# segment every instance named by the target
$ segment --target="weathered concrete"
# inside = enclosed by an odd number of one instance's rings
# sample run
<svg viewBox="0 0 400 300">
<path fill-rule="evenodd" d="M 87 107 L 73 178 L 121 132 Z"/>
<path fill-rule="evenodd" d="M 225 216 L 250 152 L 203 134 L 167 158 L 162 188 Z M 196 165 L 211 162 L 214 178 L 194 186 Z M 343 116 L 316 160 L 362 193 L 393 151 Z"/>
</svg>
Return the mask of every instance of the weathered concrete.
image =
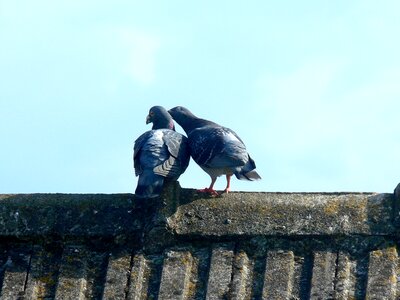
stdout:
<svg viewBox="0 0 400 300">
<path fill-rule="evenodd" d="M 294 273 L 294 255 L 292 251 L 269 251 L 267 255 L 264 285 L 263 292 L 263 299 L 290 299 L 292 292 L 293 281 Z"/>
<path fill-rule="evenodd" d="M 324 251 L 318 251 L 314 252 L 314 261 L 312 277 L 311 286 L 311 295 L 310 299 L 334 299 L 334 288 L 335 274 L 336 268 L 337 252 L 331 251 L 329 249 Z"/>
<path fill-rule="evenodd" d="M 229 289 L 229 285 L 231 281 L 232 267 L 234 254 L 233 251 L 233 244 L 221 244 L 223 245 L 216 244 L 212 250 L 212 254 L 211 258 L 209 276 L 208 281 L 206 298 L 207 300 L 224 299 L 228 297 Z"/>
<path fill-rule="evenodd" d="M 86 280 L 87 272 L 87 255 L 86 250 L 80 247 L 68 246 L 65 250 L 62 257 L 61 261 L 60 274 L 58 279 L 58 283 L 55 298 L 58 299 L 74 299 L 81 300 L 85 299 L 85 294 L 87 290 L 87 278 Z"/>
<path fill-rule="evenodd" d="M 9 255 L 7 259 L 3 264 L 4 272 L 2 278 L 3 281 L 1 293 L 1 299 L 17 299 L 23 296 L 25 287 L 26 275 L 28 270 L 30 257 L 29 252 L 23 247 L 17 247 L 9 251 Z"/>
<path fill-rule="evenodd" d="M 189 294 L 189 288 L 191 269 L 193 261 L 191 253 L 187 251 L 168 251 L 165 255 L 162 273 L 158 298 L 161 300 L 164 299 L 174 299 L 178 300 L 182 299 L 186 299 Z"/>
<path fill-rule="evenodd" d="M 251 279 L 249 277 L 251 270 L 251 266 L 250 261 L 245 251 L 239 251 L 236 255 L 233 264 L 233 268 L 231 286 L 229 295 L 229 299 L 235 300 L 244 299 L 248 293 L 250 288 L 249 284 Z"/>
<path fill-rule="evenodd" d="M 182 203 L 189 202 L 178 207 L 176 202 L 171 206 L 165 205 L 161 208 L 152 230 L 161 224 L 162 229 L 167 221 L 170 229 L 177 235 L 219 236 L 292 235 L 385 235 L 394 233 L 396 229 L 393 220 L 395 199 L 393 194 L 347 193 L 243 193 L 236 192 L 217 198 L 209 198 L 187 199 L 185 193 L 177 200 Z M 141 230 L 141 219 L 143 215 L 140 211 L 134 209 L 134 196 L 127 194 L 106 195 L 102 194 L 81 195 L 77 194 L 29 194 L 24 195 L 0 195 L 0 236 L 16 236 L 20 237 L 41 235 L 114 237 L 119 235 L 138 234 Z M 174 200 L 180 195 L 174 195 Z"/>
<path fill-rule="evenodd" d="M 124 251 L 121 253 L 110 254 L 108 264 L 104 290 L 103 299 L 107 299 L 111 300 L 116 299 L 125 299 L 127 291 L 124 289 L 128 286 L 130 270 L 131 266 L 132 254 L 126 251 Z"/>
<path fill-rule="evenodd" d="M 141 230 L 141 225 L 133 205 L 134 196 L 130 194 L 117 194 L 113 195 L 99 194 L 18 194 L 16 195 L 0 195 L 0 236 L 30 237 L 54 235 L 80 237 L 78 236 L 91 237 L 99 236 L 104 237 L 114 237 L 119 235 L 136 234 Z"/>
<path fill-rule="evenodd" d="M 205 199 L 200 199 L 179 207 L 176 213 L 169 218 L 169 225 L 177 235 L 219 236 L 281 235 L 287 236 L 298 235 L 348 235 L 352 234 L 367 235 L 385 235 L 396 231 L 392 223 L 393 213 L 393 194 L 345 193 L 231 193 L 221 198 Z"/>
<path fill-rule="evenodd" d="M 341 251 L 339 251 L 338 254 L 338 260 L 336 265 L 335 292 L 334 298 L 337 299 L 348 299 L 349 297 L 350 289 L 350 285 L 351 267 L 350 258 L 348 254 Z"/>
<path fill-rule="evenodd" d="M 398 271 L 398 258 L 397 249 L 394 247 L 389 247 L 381 250 L 377 250 L 370 252 L 369 259 L 368 284 L 367 287 L 367 299 L 396 299 L 396 290 Z"/>
<path fill-rule="evenodd" d="M 398 243 L 400 228 L 400 184 L 393 194 L 355 193 L 246 193 L 236 192 L 216 198 L 207 198 L 191 189 L 180 189 L 179 184 L 170 184 L 158 200 L 137 202 L 132 194 L 105 195 L 101 194 L 58 194 L 0 195 L 0 299 L 243 299 L 400 299 Z"/>
</svg>

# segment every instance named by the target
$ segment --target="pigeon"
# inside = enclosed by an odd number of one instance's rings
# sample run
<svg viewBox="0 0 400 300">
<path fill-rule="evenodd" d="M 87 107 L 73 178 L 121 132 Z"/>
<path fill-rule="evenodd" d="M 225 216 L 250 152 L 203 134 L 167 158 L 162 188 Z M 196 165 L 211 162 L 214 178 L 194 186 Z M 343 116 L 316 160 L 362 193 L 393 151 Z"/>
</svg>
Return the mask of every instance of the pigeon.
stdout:
<svg viewBox="0 0 400 300">
<path fill-rule="evenodd" d="M 146 120 L 146 124 L 153 123 L 152 129 L 144 133 L 135 140 L 134 147 L 133 161 L 134 163 L 135 175 L 139 176 L 135 194 L 137 198 L 153 198 L 158 197 L 161 193 L 165 179 L 173 180 L 177 180 L 181 174 L 185 171 L 188 166 L 190 158 L 188 143 L 187 137 L 175 131 L 174 122 L 166 109 L 160 106 L 153 106 L 150 110 Z"/>
<path fill-rule="evenodd" d="M 237 134 L 232 130 L 207 120 L 199 118 L 192 114 L 186 107 L 178 106 L 168 111 L 172 117 L 184 130 L 188 137 L 190 153 L 195 162 L 211 177 L 211 183 L 209 187 L 199 191 L 204 192 L 214 195 L 220 195 L 213 188 L 217 178 L 222 175 L 226 175 L 227 184 L 224 192 L 228 193 L 230 190 L 230 184 L 231 176 L 234 175 L 239 179 L 252 181 L 261 179 L 260 175 L 255 171 L 256 166 L 254 161 L 249 155 L 243 142 Z"/>
</svg>

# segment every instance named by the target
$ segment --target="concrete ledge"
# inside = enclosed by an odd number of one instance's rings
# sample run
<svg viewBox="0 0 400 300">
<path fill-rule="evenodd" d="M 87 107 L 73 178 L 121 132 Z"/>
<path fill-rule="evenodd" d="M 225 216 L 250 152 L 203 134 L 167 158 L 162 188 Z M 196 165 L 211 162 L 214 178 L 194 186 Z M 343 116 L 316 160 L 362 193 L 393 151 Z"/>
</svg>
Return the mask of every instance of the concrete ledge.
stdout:
<svg viewBox="0 0 400 300">
<path fill-rule="evenodd" d="M 116 236 L 122 234 L 133 234 L 142 228 L 137 215 L 133 207 L 133 195 L 129 194 L 116 194 L 112 195 L 98 194 L 18 194 L 16 195 L 0 195 L 0 236 L 33 237 L 40 235 L 81 236 L 89 237 L 98 236 L 104 237 L 111 236 Z"/>
<path fill-rule="evenodd" d="M 183 189 L 171 187 L 158 201 L 165 204 L 158 210 L 155 226 L 168 227 L 176 236 L 208 236 L 212 237 L 235 236 L 255 236 L 264 235 L 268 236 L 337 235 L 393 235 L 396 231 L 395 220 L 397 215 L 394 194 L 350 193 L 262 193 L 234 192 L 218 198 L 206 198 L 190 189 Z M 131 236 L 142 231 L 143 216 L 149 213 L 143 206 L 135 205 L 134 195 L 130 194 L 21 194 L 17 195 L 0 195 L 0 236 L 30 237 L 41 235 L 78 236 L 92 237 L 90 236 L 113 237 L 119 235 Z M 149 207 L 156 205 L 147 203 Z"/>
<path fill-rule="evenodd" d="M 328 235 L 392 235 L 395 231 L 393 220 L 393 205 L 394 199 L 393 194 L 347 193 L 241 193 L 231 193 L 221 198 L 205 199 L 199 199 L 179 207 L 176 213 L 169 218 L 169 225 L 177 235 L 220 236 L 247 236 L 266 235 L 270 236 Z"/>
</svg>

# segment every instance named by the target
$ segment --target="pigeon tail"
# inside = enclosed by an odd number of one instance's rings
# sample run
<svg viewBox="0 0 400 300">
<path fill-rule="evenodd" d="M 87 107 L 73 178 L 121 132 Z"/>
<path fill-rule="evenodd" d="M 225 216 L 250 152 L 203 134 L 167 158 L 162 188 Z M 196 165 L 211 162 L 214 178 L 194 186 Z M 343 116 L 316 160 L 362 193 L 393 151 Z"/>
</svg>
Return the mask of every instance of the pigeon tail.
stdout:
<svg viewBox="0 0 400 300">
<path fill-rule="evenodd" d="M 246 180 L 250 181 L 259 180 L 261 179 L 260 175 L 255 171 L 256 166 L 254 161 L 249 155 L 248 157 L 249 159 L 246 164 L 242 167 L 236 172 L 234 173 L 236 177 L 240 180 Z"/>
<path fill-rule="evenodd" d="M 259 174 L 254 170 L 251 171 L 244 174 L 235 174 L 238 179 L 242 180 L 246 180 L 251 181 L 260 180 L 261 178 Z"/>
<path fill-rule="evenodd" d="M 141 198 L 154 198 L 159 197 L 163 189 L 164 177 L 153 173 L 151 170 L 146 170 L 141 174 L 140 173 L 139 178 L 137 186 L 135 193 L 136 197 Z"/>
</svg>

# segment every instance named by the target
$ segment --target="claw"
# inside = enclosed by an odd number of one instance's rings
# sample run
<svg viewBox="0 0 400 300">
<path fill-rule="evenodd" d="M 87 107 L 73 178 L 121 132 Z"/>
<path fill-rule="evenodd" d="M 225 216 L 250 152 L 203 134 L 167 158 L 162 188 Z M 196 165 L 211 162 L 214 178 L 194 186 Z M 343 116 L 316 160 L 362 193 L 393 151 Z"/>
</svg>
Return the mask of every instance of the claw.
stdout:
<svg viewBox="0 0 400 300">
<path fill-rule="evenodd" d="M 218 192 L 211 188 L 203 188 L 205 189 L 201 189 L 197 191 L 203 193 L 208 193 L 215 196 L 219 196 L 220 194 Z"/>
<path fill-rule="evenodd" d="M 227 188 L 221 193 L 225 193 L 227 194 L 231 191 L 229 190 L 231 189 Z"/>
</svg>

